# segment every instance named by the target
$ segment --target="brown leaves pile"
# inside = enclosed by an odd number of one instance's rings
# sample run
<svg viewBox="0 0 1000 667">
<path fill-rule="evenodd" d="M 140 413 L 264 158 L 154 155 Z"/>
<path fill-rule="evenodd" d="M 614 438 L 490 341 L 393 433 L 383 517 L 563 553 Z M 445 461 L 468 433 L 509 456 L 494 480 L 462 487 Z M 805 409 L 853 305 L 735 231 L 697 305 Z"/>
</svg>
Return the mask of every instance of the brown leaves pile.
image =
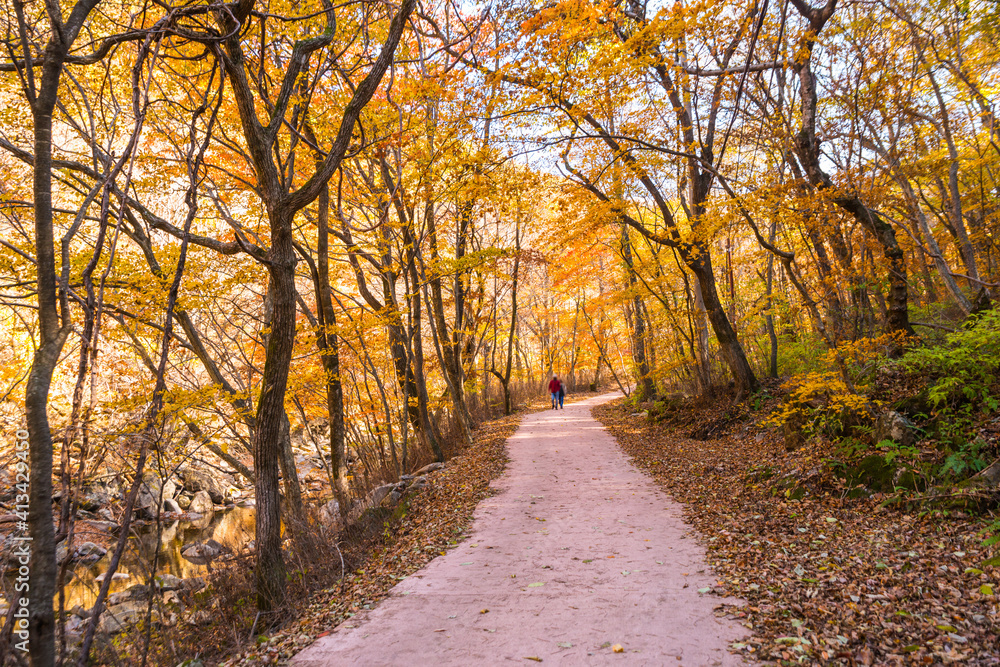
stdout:
<svg viewBox="0 0 1000 667">
<path fill-rule="evenodd" d="M 649 423 L 618 402 L 596 408 L 594 414 L 614 434 L 636 465 L 653 476 L 675 499 L 685 504 L 685 519 L 699 531 L 724 592 L 748 601 L 746 606 L 731 609 L 754 633 L 749 639 L 732 644 L 733 651 L 782 664 L 911 665 L 937 664 L 1000 665 L 1000 569 L 982 565 L 994 553 L 982 545 L 981 521 L 958 512 L 947 516 L 913 509 L 881 508 L 878 498 L 848 499 L 825 479 L 821 445 L 790 453 L 745 415 L 705 442 L 688 439 L 675 427 Z M 710 408 L 690 412 L 683 433 L 721 420 Z"/>
<path fill-rule="evenodd" d="M 521 415 L 515 415 L 486 423 L 476 431 L 473 445 L 447 462 L 446 468 L 429 476 L 429 485 L 405 501 L 405 512 L 399 511 L 386 525 L 375 546 L 359 566 L 347 574 L 341 585 L 314 595 L 297 619 L 268 637 L 259 639 L 255 647 L 223 663 L 228 666 L 272 664 L 283 662 L 361 610 L 371 608 L 386 596 L 392 587 L 461 540 L 470 524 L 476 504 L 491 494 L 489 484 L 502 473 L 506 464 L 506 441 L 516 430 Z"/>
</svg>

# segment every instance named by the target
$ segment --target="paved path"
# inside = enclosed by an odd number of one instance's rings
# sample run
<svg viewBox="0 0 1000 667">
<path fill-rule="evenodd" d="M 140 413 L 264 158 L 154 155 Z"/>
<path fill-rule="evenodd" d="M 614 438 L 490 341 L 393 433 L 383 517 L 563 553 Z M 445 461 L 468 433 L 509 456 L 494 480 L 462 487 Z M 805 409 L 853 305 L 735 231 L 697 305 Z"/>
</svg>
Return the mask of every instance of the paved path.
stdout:
<svg viewBox="0 0 1000 667">
<path fill-rule="evenodd" d="M 720 599 L 696 591 L 714 583 L 702 552 L 682 521 L 680 508 L 629 463 L 612 437 L 590 415 L 591 407 L 614 397 L 610 395 L 527 416 L 508 444 L 511 464 L 495 485 L 502 492 L 479 504 L 469 539 L 396 586 L 376 609 L 351 619 L 298 655 L 291 663 L 297 667 L 393 665 L 531 665 L 535 659 L 562 665 L 737 665 L 742 663 L 725 649 L 729 643 L 747 634 L 743 626 L 712 614 Z M 616 644 L 625 650 L 613 653 Z"/>
</svg>

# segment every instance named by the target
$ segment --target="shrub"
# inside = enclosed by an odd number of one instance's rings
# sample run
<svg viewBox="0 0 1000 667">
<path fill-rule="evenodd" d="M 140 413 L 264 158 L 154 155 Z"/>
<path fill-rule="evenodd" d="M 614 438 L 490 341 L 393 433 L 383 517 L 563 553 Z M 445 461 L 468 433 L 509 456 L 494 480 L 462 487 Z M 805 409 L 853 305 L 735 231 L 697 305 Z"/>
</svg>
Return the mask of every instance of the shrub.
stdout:
<svg viewBox="0 0 1000 667">
<path fill-rule="evenodd" d="M 794 376 L 781 387 L 790 392 L 780 408 L 765 423 L 797 429 L 805 438 L 816 434 L 841 435 L 847 427 L 857 422 L 857 417 L 866 409 L 867 401 L 865 396 L 851 392 L 838 374 L 831 372 L 816 372 Z"/>
<path fill-rule="evenodd" d="M 920 375 L 929 379 L 928 398 L 933 410 L 931 416 L 937 420 L 939 435 L 959 446 L 968 440 L 973 422 L 973 414 L 977 411 L 992 413 L 1000 409 L 1000 399 L 994 391 L 1000 371 L 1000 312 L 993 309 L 974 318 L 960 330 L 949 334 L 941 345 L 911 349 L 898 362 L 907 373 Z"/>
</svg>

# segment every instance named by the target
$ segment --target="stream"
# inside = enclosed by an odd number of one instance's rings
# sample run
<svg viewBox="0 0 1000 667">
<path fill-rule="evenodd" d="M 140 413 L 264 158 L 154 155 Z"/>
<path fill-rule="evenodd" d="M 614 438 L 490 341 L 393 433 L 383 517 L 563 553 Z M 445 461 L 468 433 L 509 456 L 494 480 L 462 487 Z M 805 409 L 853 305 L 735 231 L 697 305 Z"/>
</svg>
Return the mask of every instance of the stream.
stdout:
<svg viewBox="0 0 1000 667">
<path fill-rule="evenodd" d="M 183 546 L 212 539 L 236 552 L 254 538 L 255 508 L 237 506 L 193 521 L 176 521 L 164 524 L 158 541 L 155 523 L 144 527 L 138 536 L 131 538 L 116 572 L 129 576 L 113 580 L 109 593 L 121 591 L 137 584 L 145 584 L 149 578 L 149 569 L 155 549 L 159 552 L 157 575 L 169 574 L 182 578 L 200 577 L 209 573 L 208 566 L 195 564 L 182 557 L 181 550 Z M 90 565 L 76 565 L 72 581 L 65 586 L 65 609 L 72 609 L 76 604 L 88 609 L 95 603 L 101 584 L 96 578 L 107 571 L 113 550 L 113 546 L 104 557 Z M 78 542 L 86 541 L 86 537 L 79 537 Z"/>
</svg>

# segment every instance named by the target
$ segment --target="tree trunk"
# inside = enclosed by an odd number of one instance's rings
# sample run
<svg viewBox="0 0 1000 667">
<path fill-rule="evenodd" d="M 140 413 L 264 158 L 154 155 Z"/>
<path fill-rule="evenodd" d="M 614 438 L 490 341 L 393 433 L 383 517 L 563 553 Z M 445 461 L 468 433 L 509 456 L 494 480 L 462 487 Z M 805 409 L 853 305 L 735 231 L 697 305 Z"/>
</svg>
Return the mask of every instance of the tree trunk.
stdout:
<svg viewBox="0 0 1000 667">
<path fill-rule="evenodd" d="M 741 395 L 754 390 L 757 386 L 757 380 L 747 360 L 743 349 L 719 299 L 710 258 L 706 252 L 700 261 L 692 262 L 692 269 L 699 281 L 708 317 L 714 331 L 723 356 L 733 376 L 737 391 Z"/>
<path fill-rule="evenodd" d="M 51 666 L 55 659 L 55 619 L 53 604 L 57 574 L 56 549 L 52 511 L 52 468 L 53 444 L 47 412 L 48 399 L 52 376 L 69 333 L 68 308 L 64 299 L 61 318 L 58 308 L 59 300 L 55 262 L 52 186 L 52 116 L 66 52 L 78 33 L 79 27 L 64 26 L 56 31 L 46 46 L 37 97 L 30 100 L 32 110 L 34 154 L 33 175 L 39 348 L 35 351 L 25 389 L 26 425 L 28 433 L 30 469 L 28 473 L 28 532 L 31 539 L 28 608 L 29 651 L 33 665 Z"/>
<path fill-rule="evenodd" d="M 902 191 L 907 205 L 910 209 L 912 217 L 921 232 L 925 243 L 934 263 L 938 273 L 948 292 L 965 315 L 971 312 L 972 304 L 962 291 L 955 280 L 949 267 L 931 230 L 925 214 L 914 191 L 910 182 L 904 177 L 898 177 L 896 180 Z"/>
<path fill-rule="evenodd" d="M 425 221 L 427 225 L 431 256 L 431 263 L 427 277 L 430 289 L 431 303 L 431 314 L 436 330 L 437 347 L 440 352 L 440 361 L 454 409 L 466 444 L 472 442 L 471 419 L 464 397 L 464 382 L 461 357 L 461 319 L 464 308 L 462 296 L 463 291 L 456 292 L 455 297 L 456 318 L 454 328 L 450 333 L 445 319 L 440 269 L 440 259 L 438 247 L 436 219 L 433 203 L 428 196 L 425 206 Z M 461 282 L 456 278 L 456 288 L 461 290 Z"/>
<path fill-rule="evenodd" d="M 335 312 L 333 308 L 329 275 L 329 186 L 322 188 L 318 201 L 318 220 L 316 300 L 318 306 L 319 326 L 317 341 L 319 345 L 324 374 L 327 403 L 327 414 L 329 423 L 331 466 L 334 484 L 333 492 L 337 497 L 342 512 L 347 512 L 346 461 L 346 452 L 344 422 L 343 389 L 340 374 L 339 346 Z"/>
<path fill-rule="evenodd" d="M 638 293 L 637 284 L 638 280 L 635 273 L 634 262 L 629 234 L 627 225 L 623 224 L 621 238 L 622 255 L 625 265 L 628 288 L 631 295 L 632 327 L 632 354 L 638 375 L 637 400 L 642 401 L 651 399 L 654 395 L 655 391 L 646 352 L 646 335 L 641 298 Z"/>
<path fill-rule="evenodd" d="M 775 329 L 774 318 L 773 282 L 774 274 L 774 253 L 768 253 L 766 273 L 766 290 L 765 295 L 767 304 L 765 322 L 770 345 L 768 372 L 770 378 L 778 378 L 778 340 Z M 775 241 L 777 222 L 772 221 L 769 237 L 769 242 L 773 245 Z"/>
<path fill-rule="evenodd" d="M 271 247 L 268 253 L 270 283 L 271 323 L 256 419 L 257 428 L 252 445 L 255 475 L 256 525 L 255 535 L 257 558 L 255 569 L 258 608 L 263 612 L 273 611 L 283 604 L 285 596 L 285 568 L 281 548 L 281 518 L 279 472 L 279 460 L 282 455 L 282 436 L 286 419 L 284 400 L 296 331 L 296 318 L 294 274 L 295 260 L 292 238 L 292 211 L 281 208 L 269 211 L 271 238 Z"/>
</svg>

